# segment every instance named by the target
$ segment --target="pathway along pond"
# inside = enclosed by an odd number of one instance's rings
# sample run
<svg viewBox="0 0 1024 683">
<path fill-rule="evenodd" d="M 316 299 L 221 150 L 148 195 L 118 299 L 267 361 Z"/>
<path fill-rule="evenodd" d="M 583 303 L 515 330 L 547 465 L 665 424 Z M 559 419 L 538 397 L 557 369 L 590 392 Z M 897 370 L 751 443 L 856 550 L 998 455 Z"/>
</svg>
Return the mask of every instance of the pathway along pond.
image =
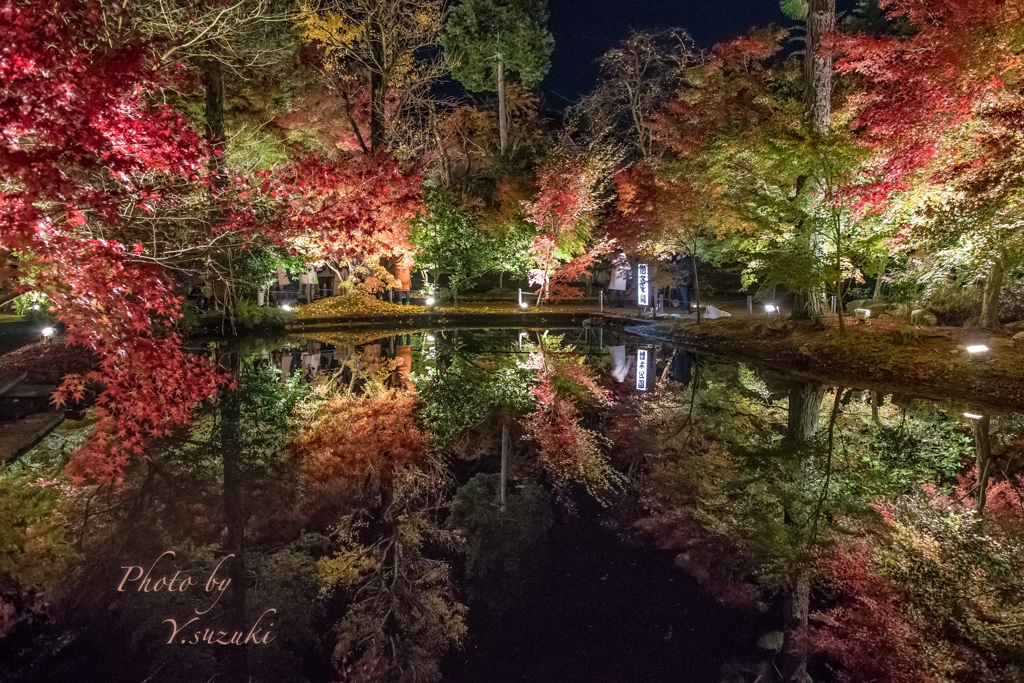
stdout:
<svg viewBox="0 0 1024 683">
<path fill-rule="evenodd" d="M 986 413 L 951 398 L 944 403 L 808 382 L 609 329 L 481 329 L 340 331 L 202 344 L 202 350 L 237 379 L 237 389 L 203 408 L 189 430 L 152 444 L 150 461 L 132 466 L 118 489 L 72 486 L 60 472 L 88 430 L 88 423 L 67 423 L 3 475 L 0 503 L 0 681 L 405 681 L 573 683 L 768 681 L 808 670 L 814 680 L 833 680 L 844 670 L 856 680 L 924 680 L 944 666 L 949 680 L 1013 680 L 1022 673 L 1019 629 L 1001 627 L 1021 615 L 1021 511 L 1012 476 L 1024 457 L 1021 415 Z M 976 521 L 978 459 L 993 477 L 987 492 L 990 523 Z"/>
</svg>

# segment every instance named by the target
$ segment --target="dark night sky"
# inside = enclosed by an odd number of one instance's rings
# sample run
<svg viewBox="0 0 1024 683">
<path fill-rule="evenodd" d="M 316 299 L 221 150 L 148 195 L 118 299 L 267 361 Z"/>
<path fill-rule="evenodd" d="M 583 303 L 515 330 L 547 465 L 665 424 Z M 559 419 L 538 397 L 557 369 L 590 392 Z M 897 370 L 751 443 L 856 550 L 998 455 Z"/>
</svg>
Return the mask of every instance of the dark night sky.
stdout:
<svg viewBox="0 0 1024 683">
<path fill-rule="evenodd" d="M 780 12 L 778 0 L 548 0 L 551 15 L 550 26 L 556 42 L 551 69 L 542 86 L 547 106 L 559 110 L 592 88 L 598 77 L 597 59 L 618 41 L 624 39 L 631 29 L 679 27 L 685 28 L 700 48 L 709 49 L 714 43 L 744 34 L 751 28 L 772 23 L 785 27 L 796 24 Z M 854 0 L 836 0 L 839 11 L 853 7 Z"/>
</svg>

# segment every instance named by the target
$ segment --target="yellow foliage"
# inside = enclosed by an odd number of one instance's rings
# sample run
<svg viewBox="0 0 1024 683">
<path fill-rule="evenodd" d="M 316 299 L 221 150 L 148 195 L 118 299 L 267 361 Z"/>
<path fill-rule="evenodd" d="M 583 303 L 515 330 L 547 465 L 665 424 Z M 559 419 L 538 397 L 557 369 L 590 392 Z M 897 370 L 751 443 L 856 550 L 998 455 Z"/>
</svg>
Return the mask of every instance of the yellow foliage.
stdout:
<svg viewBox="0 0 1024 683">
<path fill-rule="evenodd" d="M 350 49 L 357 43 L 364 38 L 365 31 L 363 26 L 349 21 L 341 14 L 329 11 L 321 13 L 316 11 L 309 2 L 300 2 L 300 10 L 296 18 L 296 24 L 304 41 L 308 43 L 320 45 L 328 58 L 335 57 L 337 52 Z M 331 61 L 328 59 L 327 68 L 331 69 Z"/>
<path fill-rule="evenodd" d="M 378 565 L 376 556 L 363 547 L 355 546 L 334 554 L 317 562 L 317 574 L 326 593 L 337 586 L 350 586 L 359 582 L 366 576 L 375 571 Z"/>
</svg>

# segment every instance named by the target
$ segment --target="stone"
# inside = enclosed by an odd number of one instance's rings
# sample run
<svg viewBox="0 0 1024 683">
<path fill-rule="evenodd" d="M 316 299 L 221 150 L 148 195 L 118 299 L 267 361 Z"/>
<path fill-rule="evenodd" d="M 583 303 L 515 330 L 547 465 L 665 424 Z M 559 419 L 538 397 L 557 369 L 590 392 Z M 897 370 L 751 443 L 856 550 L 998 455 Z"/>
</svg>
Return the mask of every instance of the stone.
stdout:
<svg viewBox="0 0 1024 683">
<path fill-rule="evenodd" d="M 884 302 L 877 302 L 875 303 L 869 303 L 861 307 L 870 311 L 870 318 L 877 318 L 885 313 L 889 305 Z"/>
<path fill-rule="evenodd" d="M 1005 324 L 1003 327 L 1005 331 L 1012 332 L 1019 332 L 1024 331 L 1024 320 L 1020 321 L 1017 321 Z"/>
<path fill-rule="evenodd" d="M 787 338 L 792 333 L 794 328 L 789 322 L 777 321 L 768 324 L 767 328 L 769 332 L 780 335 Z"/>
<path fill-rule="evenodd" d="M 895 336 L 895 343 L 899 345 L 907 345 L 911 344 L 917 340 L 919 336 L 919 331 L 916 326 L 908 325 L 902 325 L 897 329 Z"/>
<path fill-rule="evenodd" d="M 811 352 L 806 345 L 799 346 L 797 351 L 798 355 L 806 358 L 810 358 L 812 356 Z"/>
<path fill-rule="evenodd" d="M 923 326 L 936 326 L 938 323 L 937 316 L 932 312 L 922 309 L 913 310 L 910 316 L 910 323 L 914 325 Z"/>
<path fill-rule="evenodd" d="M 1012 341 L 1018 345 L 1024 345 L 1024 331 L 1022 331 L 1017 333 L 1012 337 Z"/>
<path fill-rule="evenodd" d="M 848 315 L 853 316 L 857 308 L 863 308 L 871 311 L 871 317 L 875 318 L 884 313 L 888 307 L 888 303 L 882 300 L 865 299 L 847 302 L 845 306 Z"/>
<path fill-rule="evenodd" d="M 994 351 L 1006 351 L 1013 350 L 1015 346 L 1015 343 L 1013 339 L 1004 337 L 992 337 L 986 344 Z"/>
<path fill-rule="evenodd" d="M 771 651 L 780 652 L 784 646 L 785 634 L 781 631 L 770 631 L 763 634 L 758 640 L 758 647 Z"/>
<path fill-rule="evenodd" d="M 862 300 L 854 300 L 846 303 L 845 306 L 846 311 L 849 315 L 853 315 L 855 310 L 863 307 L 865 303 L 870 303 L 871 300 L 860 299 Z"/>
<path fill-rule="evenodd" d="M 765 337 L 768 331 L 766 326 L 762 323 L 758 323 L 753 325 L 751 329 L 751 333 L 754 337 L 759 339 Z"/>
</svg>

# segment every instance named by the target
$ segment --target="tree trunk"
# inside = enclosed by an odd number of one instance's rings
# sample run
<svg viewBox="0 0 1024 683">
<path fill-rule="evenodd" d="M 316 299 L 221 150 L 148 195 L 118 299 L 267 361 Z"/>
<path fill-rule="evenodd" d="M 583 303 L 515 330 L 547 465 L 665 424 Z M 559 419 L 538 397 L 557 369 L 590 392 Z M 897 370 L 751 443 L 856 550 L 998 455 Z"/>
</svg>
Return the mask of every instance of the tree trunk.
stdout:
<svg viewBox="0 0 1024 683">
<path fill-rule="evenodd" d="M 983 512 L 986 502 L 988 481 L 991 473 L 991 444 L 989 432 L 990 420 L 989 415 L 984 415 L 979 419 L 973 420 L 973 434 L 975 442 L 978 477 L 975 487 L 976 493 L 976 509 L 979 513 Z"/>
<path fill-rule="evenodd" d="M 801 573 L 792 579 L 787 589 L 784 598 L 784 629 L 786 640 L 786 648 L 783 667 L 783 680 L 787 682 L 804 683 L 811 680 L 806 670 L 807 666 L 807 655 L 806 648 L 801 645 L 792 643 L 795 636 L 806 630 L 808 623 L 810 586 L 808 578 L 805 574 Z"/>
<path fill-rule="evenodd" d="M 384 62 L 384 49 L 380 37 L 380 27 L 374 23 L 370 23 L 369 30 L 371 37 L 369 42 L 372 55 L 372 61 L 377 67 L 370 70 L 371 103 L 370 124 L 371 149 L 374 153 L 383 148 L 385 135 L 385 114 L 387 85 L 380 67 Z"/>
<path fill-rule="evenodd" d="M 872 419 L 879 428 L 886 426 L 881 421 L 879 416 L 880 396 L 876 390 L 871 390 L 870 395 L 871 401 Z"/>
<path fill-rule="evenodd" d="M 245 524 L 244 477 L 241 465 L 237 434 L 241 412 L 236 394 L 225 396 L 222 410 L 223 450 L 222 460 L 223 472 L 223 500 L 226 526 L 223 541 L 223 552 L 234 555 L 224 566 L 230 579 L 230 593 L 226 606 L 228 632 L 240 631 L 245 633 L 247 628 L 247 596 L 245 560 Z M 250 667 L 248 646 L 231 648 L 226 660 L 227 680 L 242 683 L 248 681 Z M 237 376 L 238 354 L 233 354 L 232 365 Z"/>
<path fill-rule="evenodd" d="M 876 278 L 876 282 L 873 294 L 873 300 L 877 300 L 881 299 L 882 279 L 884 275 L 886 266 L 888 259 L 887 255 L 883 254 L 880 258 Z"/>
<path fill-rule="evenodd" d="M 505 104 L 505 91 L 503 65 L 503 60 L 500 54 L 497 57 L 497 78 L 498 98 L 500 141 L 500 151 L 504 154 L 507 147 L 508 129 L 507 114 Z"/>
<path fill-rule="evenodd" d="M 796 320 L 807 320 L 815 316 L 824 315 L 826 309 L 824 301 L 824 295 L 820 289 L 816 292 L 794 292 L 794 298 L 791 319 Z"/>
<path fill-rule="evenodd" d="M 837 276 L 835 292 L 836 302 L 836 312 L 838 317 L 840 336 L 846 336 L 845 309 L 843 302 L 843 281 L 840 256 L 841 252 L 839 246 L 841 243 L 837 238 L 836 262 Z"/>
<path fill-rule="evenodd" d="M 821 404 L 825 393 L 824 386 L 808 382 L 791 384 L 789 392 L 788 422 L 786 440 L 793 445 L 813 440 L 818 428 Z"/>
<path fill-rule="evenodd" d="M 831 108 L 832 72 L 832 60 L 830 56 L 823 56 L 819 54 L 822 38 L 835 29 L 835 0 L 810 0 L 807 18 L 804 98 L 805 110 L 812 129 L 816 133 L 826 133 L 829 128 Z"/>
<path fill-rule="evenodd" d="M 509 456 L 511 447 L 511 443 L 508 424 L 503 422 L 502 428 L 501 455 L 500 490 L 500 501 L 501 509 L 504 510 L 507 500 L 507 475 Z"/>
<path fill-rule="evenodd" d="M 842 288 L 842 284 L 841 281 L 837 287 L 836 295 L 836 311 L 838 318 L 840 335 L 845 337 L 847 330 L 845 320 L 845 308 L 843 303 Z"/>
<path fill-rule="evenodd" d="M 692 257 L 694 292 L 694 299 L 696 302 L 696 312 L 698 324 L 700 325 L 702 321 L 702 315 L 700 305 L 700 299 L 699 280 L 697 272 L 696 255 L 696 250 L 694 250 Z"/>
<path fill-rule="evenodd" d="M 205 105 L 206 133 L 214 152 L 210 159 L 210 165 L 214 172 L 212 184 L 214 191 L 218 188 L 223 186 L 226 163 L 225 155 L 226 145 L 225 111 L 224 106 L 224 85 L 221 63 L 211 60 L 205 63 L 203 67 L 203 74 L 205 90 Z"/>
<path fill-rule="evenodd" d="M 984 291 L 980 324 L 983 328 L 999 329 L 999 313 L 1003 276 L 1003 262 L 1001 257 L 995 256 L 987 278 Z"/>
</svg>

